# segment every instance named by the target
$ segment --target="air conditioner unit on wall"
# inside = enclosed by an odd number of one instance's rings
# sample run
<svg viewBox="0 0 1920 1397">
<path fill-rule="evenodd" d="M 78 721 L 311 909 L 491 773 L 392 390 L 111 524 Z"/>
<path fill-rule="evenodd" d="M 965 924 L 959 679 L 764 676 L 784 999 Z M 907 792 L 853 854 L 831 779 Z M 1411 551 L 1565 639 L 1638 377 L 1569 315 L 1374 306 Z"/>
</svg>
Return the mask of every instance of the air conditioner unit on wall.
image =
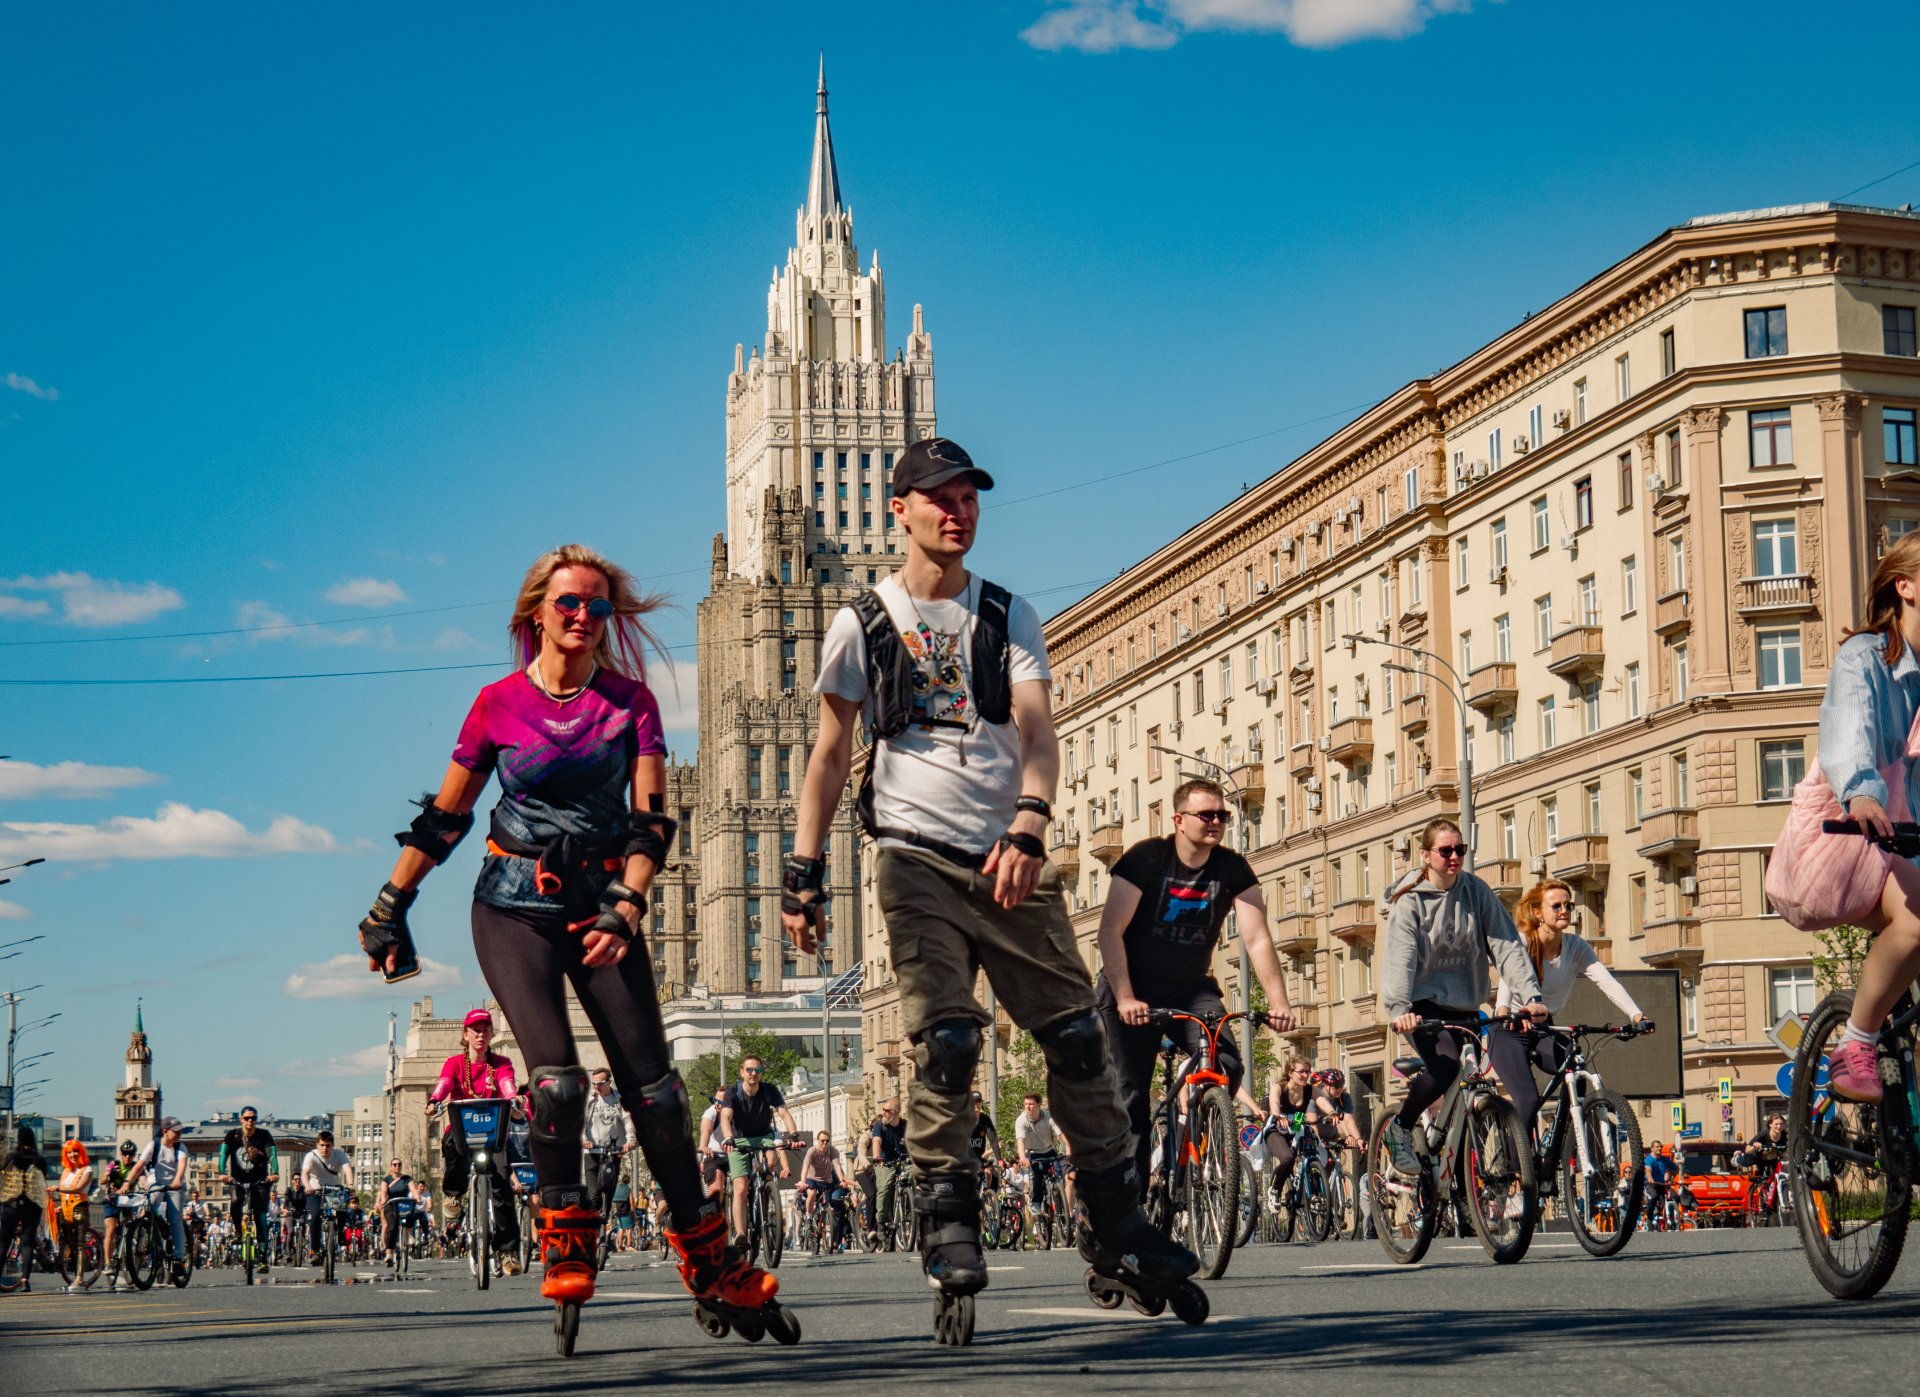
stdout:
<svg viewBox="0 0 1920 1397">
<path fill-rule="evenodd" d="M 1211 711 L 1215 717 L 1224 718 L 1228 710 L 1228 700 L 1222 699 L 1215 702 L 1211 707 Z"/>
<path fill-rule="evenodd" d="M 1277 681 L 1271 677 L 1263 677 L 1255 680 L 1254 686 L 1256 693 L 1263 697 L 1272 697 L 1277 689 Z"/>
<path fill-rule="evenodd" d="M 1572 424 L 1572 415 L 1569 409 L 1556 409 L 1550 418 L 1554 428 L 1564 430 L 1569 428 Z"/>
<path fill-rule="evenodd" d="M 1697 877 L 1689 875 L 1679 879 L 1679 887 L 1682 895 L 1689 897 L 1698 896 L 1699 886 Z"/>
<path fill-rule="evenodd" d="M 1304 789 L 1311 795 L 1318 795 L 1322 788 L 1321 778 L 1314 776 L 1308 776 L 1303 783 Z"/>
<path fill-rule="evenodd" d="M 1254 596 L 1263 596 L 1268 595 L 1271 589 L 1271 583 L 1264 579 L 1259 579 L 1254 582 L 1253 589 Z"/>
<path fill-rule="evenodd" d="M 1187 624 L 1183 623 L 1177 624 L 1175 633 L 1177 642 L 1184 642 L 1190 639 L 1192 635 L 1192 630 Z"/>
<path fill-rule="evenodd" d="M 1541 875 L 1546 872 L 1547 862 L 1545 855 L 1537 855 L 1532 857 L 1529 864 L 1530 872 L 1535 875 Z"/>
<path fill-rule="evenodd" d="M 1346 509 L 1342 508 L 1334 511 L 1332 518 L 1335 525 L 1344 527 L 1348 521 L 1349 515 Z"/>
<path fill-rule="evenodd" d="M 1322 753 L 1330 752 L 1332 745 L 1332 741 L 1330 736 L 1323 736 L 1319 739 L 1318 748 Z"/>
<path fill-rule="evenodd" d="M 1294 541 L 1290 538 L 1282 538 L 1278 544 L 1278 549 L 1282 556 L 1291 558 L 1295 550 Z"/>
<path fill-rule="evenodd" d="M 1509 579 L 1508 567 L 1499 564 L 1490 570 L 1489 579 L 1490 583 L 1497 585 L 1505 585 Z"/>
<path fill-rule="evenodd" d="M 1472 463 L 1470 474 L 1474 480 L 1485 479 L 1490 473 L 1491 468 L 1486 460 L 1477 458 Z"/>
<path fill-rule="evenodd" d="M 1316 540 L 1319 538 L 1323 525 L 1319 520 L 1309 522 L 1306 526 L 1306 533 L 1308 537 Z"/>
<path fill-rule="evenodd" d="M 1663 475 L 1656 473 L 1648 477 L 1647 486 L 1649 493 L 1657 495 L 1663 493 L 1667 487 L 1666 481 Z"/>
<path fill-rule="evenodd" d="M 1374 628 L 1377 633 L 1382 636 L 1390 635 L 1392 628 L 1391 623 L 1385 619 L 1381 619 L 1375 623 Z"/>
<path fill-rule="evenodd" d="M 1532 443 L 1529 437 L 1525 435 L 1518 435 L 1513 438 L 1513 449 L 1516 455 L 1524 455 L 1532 449 Z"/>
<path fill-rule="evenodd" d="M 1322 806 L 1322 797 L 1316 792 L 1307 794 L 1306 803 L 1308 811 L 1315 814 L 1320 813 Z M 1312 905 L 1310 896 L 1307 900 L 1308 906 Z"/>
<path fill-rule="evenodd" d="M 1229 604 L 1225 601 L 1220 601 L 1216 603 L 1215 612 L 1216 617 L 1225 618 L 1229 613 Z"/>
</svg>

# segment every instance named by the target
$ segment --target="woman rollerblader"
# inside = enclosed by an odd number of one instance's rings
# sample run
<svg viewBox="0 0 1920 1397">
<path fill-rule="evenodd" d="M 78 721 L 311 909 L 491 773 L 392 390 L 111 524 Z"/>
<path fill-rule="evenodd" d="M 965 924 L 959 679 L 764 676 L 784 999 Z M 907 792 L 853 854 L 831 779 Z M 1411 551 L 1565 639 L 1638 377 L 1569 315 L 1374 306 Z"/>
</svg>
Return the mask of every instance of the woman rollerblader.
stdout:
<svg viewBox="0 0 1920 1397">
<path fill-rule="evenodd" d="M 662 600 L 640 595 L 630 574 L 586 546 L 568 545 L 538 558 L 525 577 L 509 624 L 519 670 L 482 690 L 467 716 L 439 791 L 397 840 L 404 848 L 360 931 L 371 969 L 397 980 L 419 968 L 405 915 L 428 871 L 444 861 L 474 823 L 471 813 L 490 775 L 499 775 L 503 796 L 494 809 L 472 909 L 474 945 L 482 972 L 530 1063 L 530 1152 L 541 1190 L 534 1215 L 545 1269 L 541 1293 L 555 1301 L 557 1346 L 570 1354 L 580 1305 L 593 1295 L 599 1217 L 581 1180 L 581 1143 L 589 1086 L 568 1022 L 565 989 L 570 984 L 601 1041 L 651 1172 L 667 1196 L 681 1274 L 703 1319 L 795 1341 L 799 1326 L 774 1300 L 778 1283 L 727 1248 L 725 1215 L 700 1190 L 684 1086 L 670 1061 L 648 955 L 633 953 L 650 885 L 666 857 L 676 826 L 662 813 L 666 751 L 657 701 L 645 681 L 641 646 L 652 641 L 643 620 Z"/>
</svg>

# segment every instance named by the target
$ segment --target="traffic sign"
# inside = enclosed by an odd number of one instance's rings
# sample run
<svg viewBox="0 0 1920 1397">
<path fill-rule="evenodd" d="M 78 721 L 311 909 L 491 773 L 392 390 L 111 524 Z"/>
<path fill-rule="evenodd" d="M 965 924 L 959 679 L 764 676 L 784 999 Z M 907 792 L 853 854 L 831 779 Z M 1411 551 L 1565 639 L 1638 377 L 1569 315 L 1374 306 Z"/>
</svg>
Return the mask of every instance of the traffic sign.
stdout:
<svg viewBox="0 0 1920 1397">
<path fill-rule="evenodd" d="M 1733 1082 L 1731 1077 L 1723 1076 L 1718 1079 L 1718 1099 L 1723 1105 L 1733 1102 Z"/>
<path fill-rule="evenodd" d="M 1790 1060 L 1794 1056 L 1803 1037 L 1806 1025 L 1810 1020 L 1810 1014 L 1785 1013 L 1765 1034 Z"/>
<path fill-rule="evenodd" d="M 1686 1124 L 1686 1110 L 1684 1102 L 1673 1102 L 1670 1107 L 1672 1128 L 1677 1131 L 1681 1130 Z"/>
<path fill-rule="evenodd" d="M 1733 1117 L 1733 1108 L 1731 1104 L 1721 1106 L 1721 1120 L 1730 1122 Z"/>
<path fill-rule="evenodd" d="M 1680 1131 L 1680 1139 L 1701 1139 L 1703 1132 L 1702 1123 L 1696 1122 L 1683 1126 Z"/>
<path fill-rule="evenodd" d="M 1782 1097 L 1791 1097 L 1794 1077 L 1794 1065 L 1793 1061 L 1788 1061 L 1778 1069 L 1775 1080 L 1777 1090 Z"/>
</svg>

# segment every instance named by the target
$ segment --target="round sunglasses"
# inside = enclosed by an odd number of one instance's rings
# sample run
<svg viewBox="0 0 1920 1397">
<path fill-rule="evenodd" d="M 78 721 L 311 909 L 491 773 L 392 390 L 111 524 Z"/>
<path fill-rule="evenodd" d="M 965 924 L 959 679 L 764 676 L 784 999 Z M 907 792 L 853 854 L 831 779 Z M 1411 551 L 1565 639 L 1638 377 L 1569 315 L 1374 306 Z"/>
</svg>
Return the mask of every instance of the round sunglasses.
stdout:
<svg viewBox="0 0 1920 1397">
<path fill-rule="evenodd" d="M 605 621 L 614 613 L 614 605 L 608 597 L 597 597 L 585 600 L 577 594 L 569 593 L 547 599 L 564 615 L 573 616 L 584 606 L 589 617 L 596 621 Z"/>
</svg>

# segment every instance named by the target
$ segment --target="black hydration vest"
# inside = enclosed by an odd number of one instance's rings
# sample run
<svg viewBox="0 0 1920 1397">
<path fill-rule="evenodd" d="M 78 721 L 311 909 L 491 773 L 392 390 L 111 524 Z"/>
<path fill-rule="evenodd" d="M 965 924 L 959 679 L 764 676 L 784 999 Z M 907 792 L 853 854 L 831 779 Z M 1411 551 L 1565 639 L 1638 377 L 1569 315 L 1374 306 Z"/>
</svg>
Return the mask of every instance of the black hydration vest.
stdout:
<svg viewBox="0 0 1920 1397">
<path fill-rule="evenodd" d="M 870 588 L 852 600 L 851 606 L 861 625 L 866 649 L 866 678 L 873 711 L 866 723 L 869 752 L 856 804 L 861 824 L 870 837 L 890 837 L 918 844 L 926 843 L 915 832 L 877 825 L 872 784 L 878 743 L 896 737 L 913 724 L 914 663 L 883 600 Z M 1012 714 L 1008 631 L 1011 595 L 1003 586 L 983 580 L 971 641 L 970 689 L 977 718 L 998 725 L 1008 722 Z M 972 723 L 936 719 L 931 725 L 971 729 Z"/>
</svg>

